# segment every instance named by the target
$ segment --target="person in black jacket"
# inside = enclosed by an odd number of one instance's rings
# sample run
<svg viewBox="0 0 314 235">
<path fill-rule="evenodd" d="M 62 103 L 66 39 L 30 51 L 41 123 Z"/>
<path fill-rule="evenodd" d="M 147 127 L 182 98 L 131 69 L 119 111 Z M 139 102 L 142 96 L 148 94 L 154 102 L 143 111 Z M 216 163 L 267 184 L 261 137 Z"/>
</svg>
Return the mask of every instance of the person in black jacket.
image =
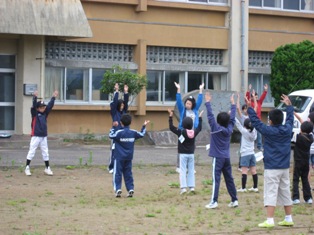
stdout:
<svg viewBox="0 0 314 235">
<path fill-rule="evenodd" d="M 194 193 L 195 189 L 194 161 L 195 141 L 196 136 L 198 135 L 202 128 L 202 117 L 203 110 L 199 114 L 199 120 L 197 128 L 194 131 L 193 126 L 193 121 L 191 117 L 185 117 L 182 121 L 182 129 L 178 128 L 173 125 L 173 111 L 168 108 L 169 116 L 169 129 L 178 136 L 178 152 L 180 160 L 180 186 L 181 190 L 180 195 L 187 193 L 187 186 L 190 191 Z"/>
<path fill-rule="evenodd" d="M 51 99 L 47 105 L 42 101 L 37 101 L 38 91 L 33 92 L 33 104 L 31 108 L 31 114 L 32 118 L 31 127 L 31 140 L 29 150 L 26 159 L 26 164 L 25 173 L 27 176 L 31 176 L 30 165 L 31 161 L 35 155 L 36 150 L 39 145 L 41 150 L 43 159 L 45 163 L 45 168 L 44 173 L 51 176 L 54 175 L 50 168 L 49 163 L 49 159 L 47 139 L 48 132 L 47 127 L 47 118 L 54 105 L 55 99 L 58 95 L 58 91 L 54 91 Z"/>
<path fill-rule="evenodd" d="M 296 140 L 294 151 L 294 159 L 293 182 L 293 204 L 300 204 L 299 183 L 299 178 L 301 178 L 302 183 L 303 197 L 306 203 L 312 204 L 312 199 L 311 190 L 308 178 L 309 170 L 310 148 L 313 141 L 313 137 L 312 133 L 313 129 L 313 125 L 310 121 L 306 121 L 301 124 L 301 132 L 297 135 Z"/>
</svg>

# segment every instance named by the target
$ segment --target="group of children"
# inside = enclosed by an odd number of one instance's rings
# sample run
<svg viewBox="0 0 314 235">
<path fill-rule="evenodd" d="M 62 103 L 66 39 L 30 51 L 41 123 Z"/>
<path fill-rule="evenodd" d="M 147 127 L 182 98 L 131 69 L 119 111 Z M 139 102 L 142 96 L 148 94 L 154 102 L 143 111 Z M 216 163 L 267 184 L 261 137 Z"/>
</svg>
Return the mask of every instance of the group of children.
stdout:
<svg viewBox="0 0 314 235">
<path fill-rule="evenodd" d="M 254 154 L 254 144 L 259 132 L 264 138 L 264 204 L 267 214 L 267 220 L 259 224 L 259 227 L 268 228 L 274 226 L 274 214 L 276 205 L 283 205 L 285 210 L 285 219 L 277 224 L 283 226 L 294 226 L 291 211 L 292 204 L 300 204 L 298 186 L 300 176 L 302 181 L 303 196 L 305 201 L 310 204 L 312 203 L 311 189 L 308 181 L 310 150 L 313 140 L 313 131 L 314 113 L 309 114 L 309 120 L 302 122 L 300 135 L 298 134 L 294 152 L 293 196 L 291 201 L 289 169 L 290 165 L 290 142 L 293 125 L 294 114 L 292 106 L 288 96 L 282 95 L 282 101 L 286 106 L 286 118 L 284 123 L 284 116 L 281 110 L 276 109 L 269 111 L 269 121 L 267 125 L 262 122 L 259 115 L 261 103 L 257 99 L 257 94 L 253 91 L 252 96 L 246 96 L 245 114 L 240 112 L 239 94 L 235 105 L 234 93 L 230 98 L 231 107 L 229 112 L 220 112 L 215 119 L 212 109 L 212 95 L 207 91 L 204 96 L 208 122 L 211 130 L 209 155 L 212 159 L 212 178 L 213 182 L 211 200 L 205 207 L 209 209 L 218 208 L 218 202 L 221 174 L 223 174 L 231 201 L 228 206 L 232 208 L 239 206 L 237 192 L 244 192 L 249 191 L 258 192 L 258 179 L 256 171 L 256 162 Z M 113 101 L 110 105 L 113 124 L 108 137 L 112 140 L 110 162 L 108 170 L 113 174 L 113 185 L 116 197 L 121 197 L 122 191 L 122 176 L 124 179 L 128 197 L 132 197 L 134 193 L 134 182 L 132 172 L 132 162 L 134 150 L 134 142 L 138 139 L 144 137 L 149 120 L 145 120 L 140 132 L 129 128 L 133 118 L 127 113 L 128 105 L 128 86 L 124 84 L 124 100 L 118 100 L 120 86 L 116 83 Z M 181 194 L 190 193 L 195 193 L 195 176 L 194 161 L 195 139 L 202 129 L 202 115 L 203 111 L 199 112 L 199 108 L 202 103 L 204 83 L 199 86 L 200 91 L 196 103 L 194 97 L 188 97 L 183 104 L 180 93 L 180 85 L 176 82 L 177 92 L 177 102 L 180 118 L 178 127 L 173 126 L 173 111 L 169 109 L 169 129 L 178 136 L 178 156 Z M 56 90 L 47 106 L 44 102 L 37 101 L 37 91 L 33 95 L 32 118 L 32 137 L 26 163 L 25 174 L 31 175 L 29 167 L 31 161 L 34 156 L 36 148 L 40 145 L 45 163 L 45 174 L 53 175 L 49 165 L 49 159 L 47 143 L 47 117 L 53 106 L 58 93 Z M 232 174 L 232 167 L 230 159 L 230 139 L 235 124 L 242 135 L 240 152 L 241 158 L 240 162 L 242 174 L 241 188 L 237 191 Z M 253 187 L 246 189 L 247 175 L 249 169 L 253 178 Z M 263 96 L 265 96 L 269 86 L 265 85 Z M 240 121 L 236 117 L 236 109 L 240 115 Z"/>
</svg>

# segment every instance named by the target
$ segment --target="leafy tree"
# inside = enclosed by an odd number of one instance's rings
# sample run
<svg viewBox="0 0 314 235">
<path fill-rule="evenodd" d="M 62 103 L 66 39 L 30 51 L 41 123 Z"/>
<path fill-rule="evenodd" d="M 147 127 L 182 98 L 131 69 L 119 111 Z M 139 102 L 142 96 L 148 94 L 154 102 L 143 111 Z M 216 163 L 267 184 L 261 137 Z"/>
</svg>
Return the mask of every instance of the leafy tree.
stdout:
<svg viewBox="0 0 314 235">
<path fill-rule="evenodd" d="M 310 41 L 306 40 L 297 44 L 288 44 L 280 47 L 275 50 L 271 65 L 271 77 L 270 84 L 272 95 L 275 100 L 275 106 L 280 102 L 280 98 L 282 94 L 288 94 L 296 90 L 309 89 L 314 88 L 314 44 Z"/>
<path fill-rule="evenodd" d="M 114 86 L 117 82 L 119 85 L 119 91 L 122 92 L 124 91 L 124 84 L 128 85 L 128 91 L 130 95 L 137 95 L 147 84 L 146 76 L 141 75 L 137 73 L 134 73 L 129 70 L 123 70 L 120 66 L 116 65 L 111 68 L 113 69 L 108 70 L 105 72 L 103 80 L 101 82 L 102 86 L 100 89 L 103 93 L 108 94 L 112 93 L 114 88 Z"/>
</svg>

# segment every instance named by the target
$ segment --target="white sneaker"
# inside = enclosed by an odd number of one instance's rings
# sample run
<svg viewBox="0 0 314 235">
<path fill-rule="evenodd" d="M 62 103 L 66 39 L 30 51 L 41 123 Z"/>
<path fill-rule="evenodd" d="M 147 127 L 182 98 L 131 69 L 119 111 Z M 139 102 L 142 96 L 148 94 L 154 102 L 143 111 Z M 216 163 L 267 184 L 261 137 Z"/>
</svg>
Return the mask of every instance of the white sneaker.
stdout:
<svg viewBox="0 0 314 235">
<path fill-rule="evenodd" d="M 293 199 L 293 204 L 295 205 L 300 204 L 300 200 L 299 199 L 295 199 L 294 201 Z"/>
<path fill-rule="evenodd" d="M 248 189 L 244 188 L 245 189 L 241 188 L 236 191 L 238 192 L 247 192 L 247 190 Z"/>
<path fill-rule="evenodd" d="M 180 168 L 176 168 L 176 172 L 180 174 Z"/>
<path fill-rule="evenodd" d="M 182 188 L 180 192 L 180 195 L 185 194 L 187 192 L 186 188 Z"/>
<path fill-rule="evenodd" d="M 210 209 L 214 209 L 218 207 L 218 203 L 216 202 L 213 202 L 209 203 L 209 204 L 205 206 L 205 208 Z"/>
<path fill-rule="evenodd" d="M 259 191 L 258 188 L 252 188 L 254 187 L 248 189 L 249 192 L 256 192 L 257 193 Z"/>
<path fill-rule="evenodd" d="M 31 174 L 29 166 L 26 166 L 25 171 L 26 176 L 31 176 Z"/>
<path fill-rule="evenodd" d="M 119 198 L 121 197 L 122 191 L 120 189 L 116 191 L 116 197 Z"/>
<path fill-rule="evenodd" d="M 312 204 L 313 202 L 313 200 L 311 198 L 307 200 L 306 203 L 308 204 Z"/>
<path fill-rule="evenodd" d="M 238 207 L 238 205 L 239 205 L 237 200 L 233 202 L 230 202 L 228 206 L 228 207 L 233 208 Z"/>
<path fill-rule="evenodd" d="M 113 174 L 113 169 L 109 170 L 109 173 L 112 174 Z"/>
<path fill-rule="evenodd" d="M 194 194 L 195 192 L 195 188 L 191 187 L 189 190 L 189 194 L 190 193 Z"/>
<path fill-rule="evenodd" d="M 46 168 L 45 167 L 44 173 L 47 175 L 52 176 L 53 174 L 53 173 L 50 168 L 50 167 Z"/>
<path fill-rule="evenodd" d="M 134 192 L 135 191 L 131 189 L 131 190 L 128 191 L 127 197 L 133 197 Z"/>
</svg>

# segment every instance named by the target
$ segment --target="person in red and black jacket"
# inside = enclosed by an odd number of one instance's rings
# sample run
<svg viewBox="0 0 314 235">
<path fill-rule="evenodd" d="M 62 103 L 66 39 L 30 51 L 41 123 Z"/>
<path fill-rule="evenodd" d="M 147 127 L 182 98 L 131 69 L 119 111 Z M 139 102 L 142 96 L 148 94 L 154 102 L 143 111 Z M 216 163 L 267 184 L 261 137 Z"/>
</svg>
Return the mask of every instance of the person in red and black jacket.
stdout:
<svg viewBox="0 0 314 235">
<path fill-rule="evenodd" d="M 266 83 L 264 86 L 264 91 L 258 100 L 258 95 L 255 91 L 256 102 L 257 100 L 257 108 L 256 113 L 259 119 L 261 120 L 261 110 L 262 104 L 264 100 L 265 99 L 267 94 L 268 86 Z M 255 107 L 254 101 L 253 97 L 251 93 L 252 86 L 253 85 L 249 84 L 248 90 L 246 93 L 246 98 L 247 100 L 251 100 L 251 107 Z M 262 137 L 260 132 L 257 132 L 257 140 L 256 138 L 257 145 L 257 149 L 261 151 L 263 151 L 262 142 Z"/>
<path fill-rule="evenodd" d="M 31 110 L 32 121 L 31 124 L 31 138 L 30 147 L 26 159 L 26 163 L 25 174 L 28 176 L 32 175 L 29 166 L 32 160 L 35 155 L 36 150 L 39 145 L 41 150 L 43 159 L 45 163 L 45 168 L 44 173 L 48 175 L 54 175 L 50 168 L 49 163 L 49 157 L 47 139 L 48 132 L 47 127 L 47 118 L 54 105 L 55 99 L 58 95 L 58 91 L 54 91 L 51 99 L 48 104 L 45 104 L 44 101 L 37 101 L 38 91 L 33 92 L 33 104 Z"/>
</svg>

